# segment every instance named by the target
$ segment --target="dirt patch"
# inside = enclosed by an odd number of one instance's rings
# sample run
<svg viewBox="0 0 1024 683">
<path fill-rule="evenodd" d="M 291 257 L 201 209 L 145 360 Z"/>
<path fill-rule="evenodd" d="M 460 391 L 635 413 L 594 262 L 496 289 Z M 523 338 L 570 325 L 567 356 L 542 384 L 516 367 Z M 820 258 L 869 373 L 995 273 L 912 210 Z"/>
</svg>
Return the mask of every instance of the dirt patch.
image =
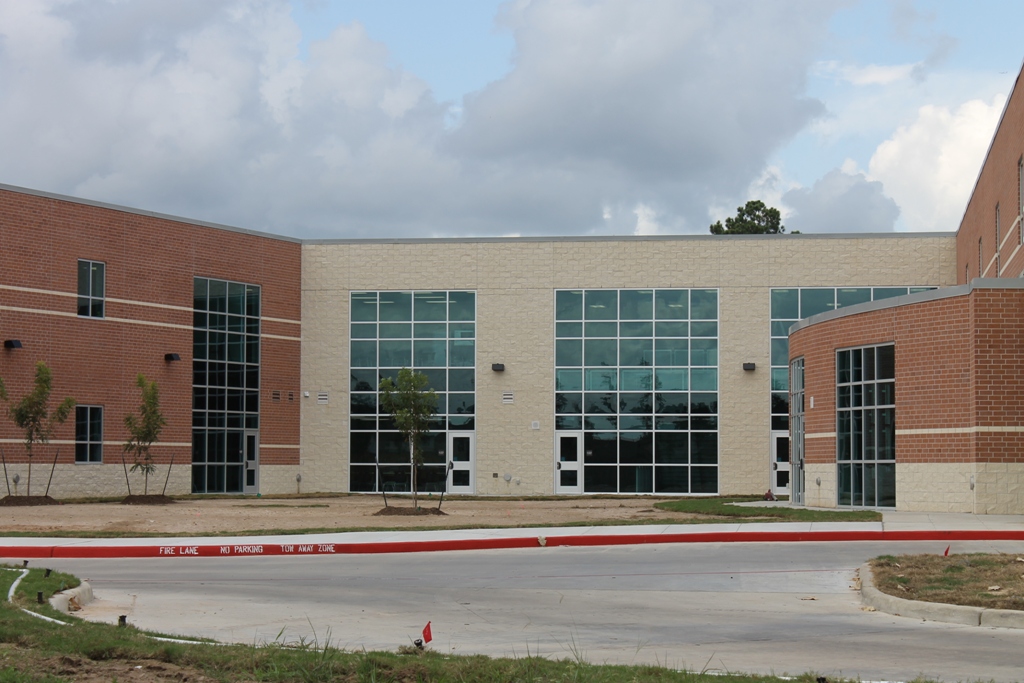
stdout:
<svg viewBox="0 0 1024 683">
<path fill-rule="evenodd" d="M 445 498 L 442 508 L 443 514 L 376 516 L 382 505 L 381 497 L 376 495 L 342 495 L 337 497 L 202 499 L 178 499 L 173 507 L 165 511 L 146 505 L 122 505 L 118 502 L 102 503 L 68 503 L 58 506 L 4 509 L 3 525 L 6 532 L 30 532 L 42 535 L 110 532 L 128 535 L 149 534 L 202 535 L 276 530 L 287 531 L 311 529 L 330 530 L 536 526 L 556 524 L 679 523 L 697 515 L 657 510 L 651 506 L 661 498 L 642 497 L 530 499 L 497 498 L 477 499 Z M 389 496 L 389 509 L 413 508 L 411 499 Z M 438 497 L 420 496 L 420 506 L 426 510 L 437 509 Z"/>
<path fill-rule="evenodd" d="M 108 683 L 112 681 L 121 681 L 139 683 L 156 683 L 173 682 L 204 683 L 214 681 L 197 669 L 179 666 L 171 663 L 148 659 L 138 660 L 109 659 L 99 661 L 77 656 L 63 656 L 39 657 L 25 653 L 26 671 L 31 671 L 33 676 L 47 675 L 65 677 L 78 683 Z"/>
<path fill-rule="evenodd" d="M 168 496 L 159 494 L 137 495 L 133 495 L 126 496 L 121 502 L 122 505 L 167 505 L 177 503 L 174 499 Z"/>
<path fill-rule="evenodd" d="M 16 496 L 10 495 L 0 499 L 0 506 L 16 506 L 20 507 L 29 506 L 54 505 L 61 505 L 60 502 L 48 496 Z"/>
<path fill-rule="evenodd" d="M 447 516 L 447 513 L 437 508 L 426 508 L 420 507 L 416 508 L 408 507 L 398 507 L 388 506 L 373 514 L 376 516 L 402 516 L 443 515 Z"/>
</svg>

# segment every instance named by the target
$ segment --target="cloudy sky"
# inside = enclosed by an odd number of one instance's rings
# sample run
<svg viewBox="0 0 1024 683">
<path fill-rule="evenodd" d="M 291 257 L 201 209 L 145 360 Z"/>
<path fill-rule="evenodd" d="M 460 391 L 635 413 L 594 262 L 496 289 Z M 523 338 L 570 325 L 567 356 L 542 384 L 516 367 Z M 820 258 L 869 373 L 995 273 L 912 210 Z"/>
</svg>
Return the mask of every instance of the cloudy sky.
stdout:
<svg viewBox="0 0 1024 683">
<path fill-rule="evenodd" d="M 5 0 L 0 3 L 0 182 L 233 225 L 309 238 L 700 233 L 751 198 L 782 208 L 787 228 L 806 232 L 955 231 L 996 123 L 1024 58 L 1024 4 L 1018 1 L 634 0 Z"/>
</svg>

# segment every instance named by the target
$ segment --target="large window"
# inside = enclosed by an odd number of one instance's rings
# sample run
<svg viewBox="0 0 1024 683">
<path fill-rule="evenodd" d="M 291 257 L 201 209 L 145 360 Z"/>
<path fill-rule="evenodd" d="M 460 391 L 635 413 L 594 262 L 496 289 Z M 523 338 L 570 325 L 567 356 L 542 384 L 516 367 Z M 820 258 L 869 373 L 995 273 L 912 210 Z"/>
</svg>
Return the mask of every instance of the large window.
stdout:
<svg viewBox="0 0 1024 683">
<path fill-rule="evenodd" d="M 104 310 L 105 288 L 105 264 L 97 261 L 78 260 L 78 301 L 77 308 L 79 316 L 86 317 L 103 318 L 105 314 Z"/>
<path fill-rule="evenodd" d="M 790 412 L 791 471 L 791 500 L 796 504 L 801 505 L 805 504 L 805 437 L 804 418 L 805 414 L 804 393 L 804 357 L 793 359 L 790 369 Z"/>
<path fill-rule="evenodd" d="M 102 463 L 103 417 L 103 408 L 99 406 L 78 405 L 75 409 L 76 424 L 75 441 L 75 463 Z"/>
<path fill-rule="evenodd" d="M 893 344 L 841 350 L 836 353 L 837 459 L 837 502 L 839 506 L 895 507 L 895 357 Z"/>
<path fill-rule="evenodd" d="M 788 329 L 797 321 L 820 313 L 861 303 L 931 290 L 935 287 L 862 287 L 858 288 L 792 288 L 771 290 L 771 328 L 770 332 L 771 384 L 771 429 L 776 430 L 788 430 L 789 397 L 787 393 L 789 389 Z"/>
<path fill-rule="evenodd" d="M 243 492 L 243 483 L 245 430 L 259 429 L 260 346 L 260 286 L 204 278 L 194 278 L 192 489 L 194 493 Z"/>
<path fill-rule="evenodd" d="M 421 491 L 441 491 L 445 489 L 447 475 L 445 451 L 449 432 L 472 432 L 475 428 L 475 351 L 476 294 L 471 291 L 374 291 L 351 293 L 350 367 L 350 490 L 355 492 L 410 491 L 412 482 L 412 466 L 407 444 L 393 421 L 380 405 L 377 389 L 385 376 L 395 380 L 400 369 L 409 368 L 427 375 L 431 389 L 438 393 L 438 413 L 421 445 L 424 463 L 417 471 L 417 489 Z"/>
<path fill-rule="evenodd" d="M 718 291 L 711 289 L 565 290 L 556 292 L 555 386 L 555 430 L 583 432 L 583 492 L 588 493 L 633 493 L 712 494 L 718 492 Z"/>
</svg>

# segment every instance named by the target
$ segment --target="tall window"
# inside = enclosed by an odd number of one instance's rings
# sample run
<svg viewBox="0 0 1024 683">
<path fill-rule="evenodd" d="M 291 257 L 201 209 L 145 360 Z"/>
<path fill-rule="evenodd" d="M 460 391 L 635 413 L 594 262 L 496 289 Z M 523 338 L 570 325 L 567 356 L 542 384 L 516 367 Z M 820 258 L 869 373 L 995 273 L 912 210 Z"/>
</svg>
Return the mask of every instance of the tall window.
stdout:
<svg viewBox="0 0 1024 683">
<path fill-rule="evenodd" d="M 997 202 L 995 209 L 995 276 L 999 278 L 1000 272 L 1000 250 L 1001 246 L 1000 225 L 1000 207 Z"/>
<path fill-rule="evenodd" d="M 709 289 L 638 290 L 569 290 L 556 292 L 555 384 L 556 430 L 583 432 L 583 490 L 587 493 L 627 493 L 712 494 L 718 492 L 718 290 Z"/>
<path fill-rule="evenodd" d="M 84 317 L 104 318 L 105 281 L 105 263 L 96 261 L 78 260 L 78 315 Z"/>
<path fill-rule="evenodd" d="M 76 422 L 75 449 L 75 463 L 102 463 L 103 414 L 103 408 L 99 406 L 92 406 L 78 405 L 75 409 Z"/>
<path fill-rule="evenodd" d="M 260 345 L 260 286 L 205 278 L 194 278 L 192 489 L 193 493 L 238 493 L 243 491 L 244 448 L 245 430 L 259 429 Z"/>
<path fill-rule="evenodd" d="M 475 430 L 475 327 L 476 293 L 471 291 L 382 291 L 378 292 L 352 292 L 351 298 L 350 407 L 350 490 L 360 492 L 387 490 L 411 491 L 412 467 L 408 446 L 390 416 L 383 413 L 377 390 L 384 377 L 396 380 L 400 368 L 410 368 L 427 376 L 430 388 L 439 394 L 438 411 L 430 431 L 421 444 L 424 463 L 417 471 L 417 489 L 421 491 L 444 491 L 447 479 L 446 450 L 448 432 L 471 432 Z"/>
<path fill-rule="evenodd" d="M 837 450 L 838 506 L 895 507 L 895 362 L 893 344 L 849 349 L 837 351 L 836 362 Z"/>
<path fill-rule="evenodd" d="M 804 418 L 805 414 L 804 399 L 804 357 L 793 359 L 790 369 L 791 384 L 790 389 L 790 400 L 791 412 L 790 416 L 792 453 L 791 460 L 792 469 L 791 498 L 795 504 L 804 504 L 804 471 L 805 435 Z"/>
<path fill-rule="evenodd" d="M 934 287 L 863 287 L 859 288 L 795 288 L 771 290 L 771 404 L 771 430 L 787 430 L 789 425 L 789 370 L 788 329 L 799 320 L 820 313 L 860 303 L 932 290 Z"/>
<path fill-rule="evenodd" d="M 1018 244 L 1024 244 L 1024 155 L 1018 161 L 1018 232 Z"/>
</svg>

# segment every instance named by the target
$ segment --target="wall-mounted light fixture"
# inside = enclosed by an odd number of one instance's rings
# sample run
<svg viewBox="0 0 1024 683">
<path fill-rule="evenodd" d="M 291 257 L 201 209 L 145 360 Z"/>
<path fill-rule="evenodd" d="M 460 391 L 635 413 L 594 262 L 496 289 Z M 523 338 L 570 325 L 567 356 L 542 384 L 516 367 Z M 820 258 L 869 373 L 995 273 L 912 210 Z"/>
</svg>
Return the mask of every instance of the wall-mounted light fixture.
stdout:
<svg viewBox="0 0 1024 683">
<path fill-rule="evenodd" d="M 181 359 L 179 353 L 166 353 L 164 356 L 164 361 L 169 362 L 180 361 Z"/>
<path fill-rule="evenodd" d="M 15 339 L 10 339 L 3 342 L 3 347 L 6 349 L 18 349 L 23 348 L 22 341 Z"/>
<path fill-rule="evenodd" d="M 756 364 L 752 362 L 744 362 L 742 365 L 742 369 L 745 371 L 754 371 L 756 368 Z"/>
<path fill-rule="evenodd" d="M 503 363 L 493 363 L 491 367 L 493 372 L 502 372 L 506 369 Z"/>
</svg>

